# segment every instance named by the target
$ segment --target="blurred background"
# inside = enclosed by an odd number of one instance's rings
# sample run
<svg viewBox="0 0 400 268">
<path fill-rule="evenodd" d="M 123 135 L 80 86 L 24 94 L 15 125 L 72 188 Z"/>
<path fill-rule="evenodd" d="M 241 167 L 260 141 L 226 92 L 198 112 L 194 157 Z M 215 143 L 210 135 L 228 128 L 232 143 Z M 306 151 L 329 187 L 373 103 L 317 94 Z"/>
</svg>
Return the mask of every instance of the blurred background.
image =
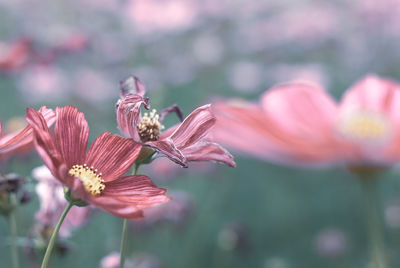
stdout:
<svg viewBox="0 0 400 268">
<path fill-rule="evenodd" d="M 194 108 L 219 98 L 238 97 L 253 100 L 275 83 L 297 79 L 310 80 L 323 85 L 336 99 L 353 83 L 370 72 L 399 80 L 400 0 L 311 1 L 263 0 L 74 0 L 67 1 L 42 0 L 0 0 L 0 118 L 4 129 L 13 129 L 23 118 L 26 107 L 74 105 L 84 112 L 91 128 L 91 140 L 102 131 L 118 132 L 114 108 L 119 95 L 119 81 L 134 73 L 146 84 L 152 107 L 160 109 L 177 103 L 187 116 Z M 150 268 L 258 267 L 263 268 L 368 267 L 368 253 L 361 190 L 356 180 L 343 169 L 301 170 L 277 166 L 235 154 L 237 169 L 214 164 L 194 165 L 184 171 L 161 158 L 149 167 L 140 168 L 139 173 L 150 175 L 158 185 L 167 188 L 174 201 L 167 209 L 152 211 L 147 220 L 131 222 L 128 244 L 128 263 L 131 267 Z M 103 257 L 119 249 L 122 220 L 100 211 L 93 211 L 87 223 L 71 233 L 62 250 L 53 257 L 52 267 L 99 267 Z M 381 182 L 382 205 L 384 209 L 388 255 L 394 268 L 400 265 L 400 217 L 399 172 L 395 169 L 386 173 Z M 38 267 L 41 260 L 40 250 L 33 254 L 26 236 L 32 236 L 39 200 L 35 196 L 31 202 L 19 208 L 17 217 L 23 267 Z M 1 173 L 16 172 L 32 179 L 31 170 L 42 163 L 35 153 L 25 157 L 13 159 L 1 166 Z M 0 257 L 3 267 L 10 267 L 7 218 L 0 217 Z M 29 178 L 28 190 L 34 193 L 36 181 Z M 165 123 L 167 127 L 178 121 L 170 115 Z"/>
</svg>

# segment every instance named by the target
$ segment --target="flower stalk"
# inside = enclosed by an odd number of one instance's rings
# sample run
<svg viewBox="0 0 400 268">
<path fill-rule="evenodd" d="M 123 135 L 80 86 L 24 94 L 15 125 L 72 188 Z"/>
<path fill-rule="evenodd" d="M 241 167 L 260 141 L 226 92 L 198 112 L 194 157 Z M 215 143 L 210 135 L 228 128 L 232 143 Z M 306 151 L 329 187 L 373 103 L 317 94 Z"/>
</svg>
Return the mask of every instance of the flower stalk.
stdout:
<svg viewBox="0 0 400 268">
<path fill-rule="evenodd" d="M 58 233 L 61 226 L 65 218 L 69 211 L 74 205 L 73 201 L 69 201 L 67 206 L 61 216 L 58 223 L 57 224 L 50 239 L 49 243 L 47 247 L 45 255 L 42 262 L 41 268 L 46 268 L 50 259 Z"/>
<path fill-rule="evenodd" d="M 123 219 L 123 223 L 121 239 L 120 250 L 120 261 L 119 268 L 124 268 L 126 249 L 126 245 L 128 229 L 128 219 L 124 218 L 126 219 Z M 132 175 L 136 175 L 140 164 L 135 164 L 132 173 Z"/>
<path fill-rule="evenodd" d="M 11 242 L 11 252 L 12 264 L 14 268 L 19 268 L 18 248 L 17 241 L 17 230 L 16 211 L 15 211 L 17 204 L 17 200 L 15 194 L 11 193 L 10 196 L 10 200 L 12 208 L 13 207 L 11 211 L 8 215 L 10 231 L 12 237 Z"/>
<path fill-rule="evenodd" d="M 371 249 L 372 267 L 375 268 L 388 268 L 385 254 L 384 237 L 381 216 L 379 206 L 379 202 L 377 184 L 377 178 L 370 176 L 362 176 L 361 181 L 364 195 L 364 199 L 367 219 L 367 223 L 370 251 Z"/>
</svg>

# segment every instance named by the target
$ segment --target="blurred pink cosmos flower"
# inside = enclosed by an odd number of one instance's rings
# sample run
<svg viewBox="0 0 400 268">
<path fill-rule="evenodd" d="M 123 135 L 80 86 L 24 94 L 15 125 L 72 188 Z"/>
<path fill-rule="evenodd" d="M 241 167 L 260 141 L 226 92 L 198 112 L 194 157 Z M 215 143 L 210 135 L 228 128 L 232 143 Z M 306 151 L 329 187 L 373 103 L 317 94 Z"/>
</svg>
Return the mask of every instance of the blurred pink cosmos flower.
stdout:
<svg viewBox="0 0 400 268">
<path fill-rule="evenodd" d="M 234 167 L 236 165 L 231 155 L 223 148 L 218 144 L 206 139 L 207 135 L 215 123 L 216 119 L 211 111 L 211 105 L 205 105 L 196 109 L 180 123 L 172 127 L 161 133 L 161 131 L 164 127 L 161 123 L 164 117 L 171 112 L 176 112 L 181 119 L 182 117 L 181 112 L 177 106 L 173 106 L 164 110 L 159 113 L 154 109 L 149 113 L 145 113 L 141 116 L 140 109 L 142 105 L 149 110 L 148 98 L 144 96 L 146 92 L 145 87 L 137 77 L 132 77 L 121 83 L 121 98 L 117 104 L 117 119 L 119 127 L 125 136 L 133 139 L 134 141 L 151 148 L 165 155 L 175 162 L 187 168 L 187 161 L 218 161 Z"/>
<path fill-rule="evenodd" d="M 4 160 L 15 154 L 23 154 L 33 150 L 34 146 L 34 138 L 32 126 L 28 125 L 24 128 L 10 133 L 5 133 L 2 131 L 1 122 L 0 123 L 0 160 Z M 40 108 L 39 112 L 43 117 L 45 121 L 47 126 L 49 127 L 56 121 L 56 116 L 54 111 L 44 106 Z"/>
<path fill-rule="evenodd" d="M 40 201 L 40 209 L 35 215 L 37 220 L 42 224 L 54 228 L 67 204 L 67 202 L 64 196 L 64 192 L 62 184 L 54 177 L 46 166 L 41 166 L 34 169 L 32 173 L 33 177 L 39 182 L 36 186 L 36 192 Z M 72 230 L 77 228 L 85 223 L 88 219 L 90 210 L 89 206 L 85 207 L 72 207 L 69 213 L 66 217 L 60 229 L 60 236 L 65 238 L 70 236 Z"/>
<path fill-rule="evenodd" d="M 218 119 L 213 134 L 215 139 L 227 146 L 263 159 L 289 164 L 299 165 L 303 164 L 314 165 L 343 163 L 353 166 L 363 166 L 367 165 L 378 166 L 391 164 L 400 160 L 400 116 L 400 86 L 395 82 L 375 76 L 368 76 L 357 83 L 345 93 L 340 103 L 336 103 L 322 88 L 317 85 L 302 83 L 290 83 L 279 85 L 266 92 L 261 98 L 260 103 L 251 103 L 243 101 L 231 102 L 220 102 L 215 105 L 215 113 Z"/>
<path fill-rule="evenodd" d="M 74 107 L 67 106 L 56 109 L 57 121 L 53 133 L 50 132 L 42 115 L 32 108 L 28 108 L 26 118 L 34 129 L 37 150 L 46 165 L 58 180 L 69 188 L 83 200 L 93 205 L 97 206 L 114 215 L 125 218 L 136 218 L 142 216 L 142 209 L 170 201 L 164 194 L 166 190 L 156 187 L 148 177 L 143 175 L 123 176 L 130 168 L 137 158 L 141 146 L 135 142 L 107 132 L 98 136 L 87 151 L 89 132 L 89 127 L 83 114 Z"/>
<path fill-rule="evenodd" d="M 30 59 L 32 52 L 32 44 L 31 40 L 25 39 L 23 38 L 9 44 L 0 44 L 0 71 L 14 71 L 19 69 L 23 67 L 27 64 Z"/>
</svg>

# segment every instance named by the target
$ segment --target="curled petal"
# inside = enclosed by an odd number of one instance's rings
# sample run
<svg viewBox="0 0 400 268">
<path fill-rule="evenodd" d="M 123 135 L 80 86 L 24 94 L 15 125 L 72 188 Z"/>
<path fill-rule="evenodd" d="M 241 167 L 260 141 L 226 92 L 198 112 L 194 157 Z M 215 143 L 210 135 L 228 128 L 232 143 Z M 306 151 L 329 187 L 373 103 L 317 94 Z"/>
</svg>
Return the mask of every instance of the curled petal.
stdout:
<svg viewBox="0 0 400 268">
<path fill-rule="evenodd" d="M 131 76 L 125 80 L 120 82 L 121 98 L 125 97 L 130 94 L 133 94 L 138 95 L 143 97 L 145 95 L 146 91 L 146 89 L 144 85 L 140 80 L 139 78 L 135 76 Z"/>
<path fill-rule="evenodd" d="M 121 177 L 113 181 L 107 183 L 102 195 L 107 196 L 111 196 L 116 198 L 122 201 L 126 202 L 126 205 L 133 206 L 139 209 L 142 209 L 164 203 L 169 201 L 171 199 L 165 195 L 166 190 L 158 187 L 147 176 L 141 175 L 135 175 L 129 176 Z"/>
<path fill-rule="evenodd" d="M 15 133 L 6 134 L 0 138 L 0 154 L 11 154 L 19 152 L 25 152 L 30 150 L 33 146 L 33 131 L 31 126 L 27 125 L 25 128 Z M 49 127 L 55 122 L 56 118 L 54 111 L 43 106 L 39 110 L 46 122 L 48 127 Z"/>
<path fill-rule="evenodd" d="M 181 152 L 184 154 L 188 161 L 215 161 L 223 163 L 228 165 L 232 167 L 236 167 L 236 163 L 235 163 L 232 155 L 226 150 L 218 144 L 216 143 L 205 141 L 201 141 L 191 146 L 186 148 Z"/>
<path fill-rule="evenodd" d="M 120 129 L 125 136 L 133 139 L 138 142 L 140 142 L 140 137 L 136 126 L 140 123 L 140 109 L 143 104 L 147 110 L 149 108 L 148 103 L 148 98 L 143 98 L 142 96 L 134 94 L 128 95 L 117 103 L 117 119 L 118 125 Z"/>
<path fill-rule="evenodd" d="M 59 152 L 61 153 L 68 167 L 70 167 L 75 164 L 82 164 L 85 159 L 88 142 L 89 132 L 89 127 L 87 122 L 83 113 L 79 112 L 77 108 L 71 106 L 67 106 L 62 108 L 57 107 L 56 111 L 57 117 L 57 122 L 54 129 L 55 143 Z"/>
<path fill-rule="evenodd" d="M 188 167 L 187 164 L 187 160 L 180 150 L 175 146 L 173 141 L 169 138 L 164 139 L 152 142 L 147 142 L 146 145 L 147 145 L 159 152 L 163 154 L 176 163 L 186 168 Z"/>
<path fill-rule="evenodd" d="M 191 145 L 202 139 L 208 133 L 210 129 L 214 124 L 216 120 L 211 110 L 211 105 L 209 104 L 198 108 L 191 113 L 176 129 L 171 135 L 170 137 L 173 142 L 178 149 L 182 150 L 182 149 Z"/>
<path fill-rule="evenodd" d="M 89 149 L 85 163 L 96 168 L 102 175 L 105 182 L 109 181 L 121 176 L 127 172 L 136 160 L 142 146 L 139 144 L 129 139 L 117 135 L 113 135 L 109 132 L 105 132 L 98 136 Z"/>
<path fill-rule="evenodd" d="M 33 129 L 35 137 L 35 145 L 37 150 L 43 161 L 50 170 L 54 176 L 58 178 L 62 183 L 69 185 L 71 184 L 71 182 L 66 175 L 67 171 L 67 168 L 60 153 L 54 143 L 45 120 L 41 114 L 31 107 L 27 109 L 26 118 L 28 122 Z"/>
<path fill-rule="evenodd" d="M 183 119 L 183 114 L 181 110 L 178 105 L 175 104 L 171 106 L 160 111 L 159 113 L 160 117 L 159 116 L 159 121 L 162 122 L 165 117 L 169 114 L 175 112 L 177 116 L 182 123 Z"/>
</svg>

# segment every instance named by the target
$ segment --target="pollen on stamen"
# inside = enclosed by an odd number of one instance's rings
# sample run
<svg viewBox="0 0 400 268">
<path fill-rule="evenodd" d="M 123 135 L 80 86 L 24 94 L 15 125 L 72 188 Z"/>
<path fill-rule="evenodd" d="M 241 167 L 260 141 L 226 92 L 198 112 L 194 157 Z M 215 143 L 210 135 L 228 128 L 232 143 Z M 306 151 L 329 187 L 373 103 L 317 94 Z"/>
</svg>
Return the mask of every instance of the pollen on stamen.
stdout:
<svg viewBox="0 0 400 268">
<path fill-rule="evenodd" d="M 83 165 L 74 165 L 69 171 L 69 175 L 73 176 L 81 180 L 86 191 L 90 193 L 91 195 L 96 196 L 100 195 L 101 193 L 105 188 L 104 180 L 102 178 L 102 173 L 96 173 L 99 171 L 93 167 L 89 167 L 85 164 Z"/>
<path fill-rule="evenodd" d="M 370 143 L 379 143 L 387 141 L 387 140 L 390 135 L 390 126 L 387 120 L 382 115 L 366 112 L 356 112 L 345 116 L 340 120 L 339 125 L 339 131 L 344 137 L 354 141 Z"/>
<path fill-rule="evenodd" d="M 142 142 L 153 141 L 154 141 L 158 140 L 160 136 L 160 131 L 165 128 L 164 127 L 159 121 L 159 115 L 155 109 L 154 109 L 149 113 L 144 113 L 141 119 L 140 125 L 139 123 L 137 127 Z"/>
</svg>

